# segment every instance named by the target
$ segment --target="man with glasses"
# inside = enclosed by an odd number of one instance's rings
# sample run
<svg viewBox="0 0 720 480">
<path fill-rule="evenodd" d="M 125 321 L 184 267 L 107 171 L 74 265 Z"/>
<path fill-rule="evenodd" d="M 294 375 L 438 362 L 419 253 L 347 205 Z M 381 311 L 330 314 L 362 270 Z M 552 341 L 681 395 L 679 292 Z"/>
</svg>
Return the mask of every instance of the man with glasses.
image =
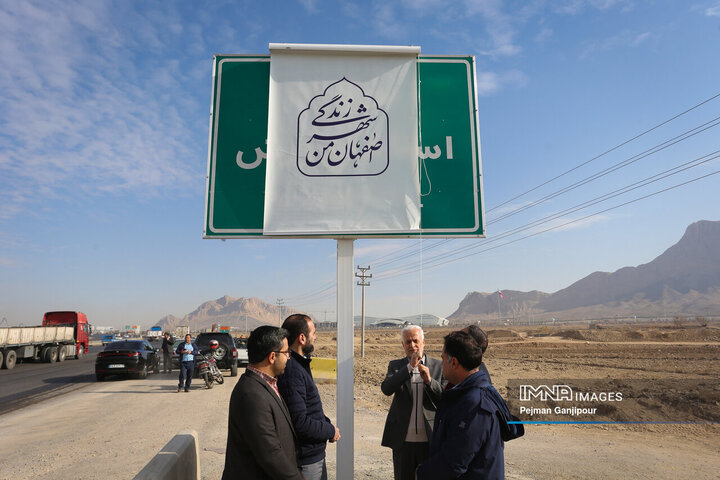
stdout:
<svg viewBox="0 0 720 480">
<path fill-rule="evenodd" d="M 293 480 L 303 480 L 302 474 L 298 466 L 295 447 L 296 435 L 287 406 L 281 397 L 277 385 L 277 377 L 284 372 L 290 354 L 286 330 L 268 325 L 259 327 L 252 332 L 248 340 L 248 367 L 235 386 L 230 399 L 227 444 L 223 480 L 237 479 L 258 480 L 284 479 Z"/>
<path fill-rule="evenodd" d="M 324 413 L 318 389 L 314 382 L 310 367 L 310 355 L 313 351 L 316 337 L 315 325 L 311 318 L 304 314 L 293 314 L 286 318 L 282 327 L 289 332 L 290 356 L 284 373 L 278 379 L 279 390 L 289 409 L 298 438 L 299 463 L 306 480 L 327 480 L 327 471 L 325 459 L 326 442 L 336 442 L 340 437 L 339 429 L 333 425 Z"/>
</svg>

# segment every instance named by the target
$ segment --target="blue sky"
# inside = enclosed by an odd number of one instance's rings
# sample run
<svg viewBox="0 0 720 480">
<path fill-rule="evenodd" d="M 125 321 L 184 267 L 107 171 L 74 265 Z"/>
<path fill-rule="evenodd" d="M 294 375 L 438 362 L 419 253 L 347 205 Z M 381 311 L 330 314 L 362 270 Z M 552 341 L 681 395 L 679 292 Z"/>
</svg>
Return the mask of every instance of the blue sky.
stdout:
<svg viewBox="0 0 720 480">
<path fill-rule="evenodd" d="M 96 325 L 152 324 L 164 314 L 184 315 L 204 301 L 227 295 L 260 298 L 273 304 L 277 299 L 321 317 L 334 317 L 335 244 L 333 240 L 202 240 L 212 55 L 222 53 L 268 53 L 269 42 L 419 45 L 423 54 L 476 55 L 487 240 L 423 241 L 422 265 L 419 240 L 356 240 L 355 264 L 374 266 L 366 303 L 369 315 L 398 316 L 423 312 L 449 316 L 467 292 L 506 289 L 556 291 L 594 271 L 609 271 L 650 261 L 681 237 L 686 226 L 697 220 L 718 220 L 719 161 L 715 159 L 575 213 L 564 210 L 720 150 L 720 131 L 711 121 L 720 115 L 720 98 L 716 98 L 523 196 L 517 196 L 621 144 L 720 93 L 720 3 L 716 1 L 437 1 L 222 1 L 218 2 L 62 1 L 0 2 L 0 316 L 12 324 L 38 324 L 44 310 L 83 310 Z M 538 204 L 533 202 L 629 159 L 634 163 Z M 633 157 L 686 132 L 691 136 L 649 156 Z M 686 185 L 593 216 L 589 215 L 688 181 Z M 514 235 L 504 235 L 518 227 L 529 227 Z M 533 233 L 533 237 L 502 245 Z"/>
</svg>

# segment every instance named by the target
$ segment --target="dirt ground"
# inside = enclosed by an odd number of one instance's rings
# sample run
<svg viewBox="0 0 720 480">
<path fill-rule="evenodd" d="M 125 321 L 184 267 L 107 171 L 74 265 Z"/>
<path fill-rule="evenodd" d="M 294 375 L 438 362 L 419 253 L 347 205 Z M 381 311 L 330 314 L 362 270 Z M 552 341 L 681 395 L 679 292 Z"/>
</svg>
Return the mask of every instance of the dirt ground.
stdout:
<svg viewBox="0 0 720 480">
<path fill-rule="evenodd" d="M 672 479 L 677 478 L 716 479 L 720 470 L 720 377 L 720 327 L 664 326 L 590 328 L 586 327 L 489 329 L 491 344 L 484 358 L 496 387 L 508 397 L 507 385 L 514 379 L 586 379 L 633 390 L 632 401 L 624 402 L 621 408 L 606 412 L 603 419 L 618 421 L 642 417 L 644 411 L 670 422 L 679 418 L 692 424 L 573 425 L 527 425 L 525 437 L 506 443 L 506 476 L 510 479 L 598 479 L 617 478 Z M 158 374 L 145 379 L 95 383 L 77 391 L 0 417 L 0 479 L 85 479 L 132 478 L 178 431 L 190 428 L 199 432 L 202 478 L 220 479 L 224 463 L 228 401 L 236 378 L 226 377 L 226 384 L 207 390 L 196 382 L 190 393 L 176 393 L 176 375 Z M 379 384 L 385 375 L 388 361 L 402 354 L 398 330 L 367 330 L 366 357 L 361 359 L 357 348 L 355 362 L 355 478 L 392 479 L 391 451 L 379 444 L 390 398 L 380 393 Z M 431 356 L 440 356 L 442 338 L 450 329 L 428 329 L 425 350 Z M 334 421 L 336 408 L 335 384 L 319 385 L 326 414 Z M 320 332 L 316 356 L 335 356 L 334 332 Z M 335 478 L 335 445 L 327 446 L 330 477 Z"/>
</svg>

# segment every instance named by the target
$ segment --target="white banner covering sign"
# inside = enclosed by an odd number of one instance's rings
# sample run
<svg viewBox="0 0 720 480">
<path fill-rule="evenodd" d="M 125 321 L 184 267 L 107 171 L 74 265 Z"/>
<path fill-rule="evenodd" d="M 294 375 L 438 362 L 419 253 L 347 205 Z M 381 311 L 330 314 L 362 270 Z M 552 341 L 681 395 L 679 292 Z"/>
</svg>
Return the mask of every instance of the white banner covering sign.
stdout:
<svg viewBox="0 0 720 480">
<path fill-rule="evenodd" d="M 418 136 L 416 63 L 419 49 L 403 47 L 392 50 L 379 47 L 324 46 L 271 44 L 267 161 L 263 233 L 268 235 L 381 233 L 397 233 L 418 231 L 420 227 L 420 188 L 418 170 Z"/>
</svg>

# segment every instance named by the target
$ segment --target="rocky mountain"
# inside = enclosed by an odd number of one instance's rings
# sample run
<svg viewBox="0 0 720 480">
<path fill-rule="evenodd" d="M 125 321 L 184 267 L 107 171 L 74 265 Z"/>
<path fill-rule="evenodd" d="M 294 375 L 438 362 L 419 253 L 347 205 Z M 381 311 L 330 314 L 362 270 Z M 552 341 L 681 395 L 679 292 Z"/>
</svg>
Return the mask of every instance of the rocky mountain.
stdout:
<svg viewBox="0 0 720 480">
<path fill-rule="evenodd" d="M 490 315 L 497 315 L 499 310 L 499 304 L 501 301 L 506 311 L 508 304 L 517 309 L 525 309 L 533 307 L 539 302 L 550 296 L 550 294 L 538 291 L 524 292 L 512 290 L 503 290 L 504 300 L 498 292 L 489 293 L 473 292 L 468 293 L 461 302 L 457 310 L 448 318 L 453 321 L 459 317 Z"/>
<path fill-rule="evenodd" d="M 669 313 L 688 314 L 720 310 L 720 221 L 700 221 L 690 225 L 680 240 L 651 262 L 634 267 L 626 267 L 614 272 L 595 272 L 563 289 L 551 294 L 536 291 L 530 292 L 503 291 L 505 298 L 499 307 L 497 293 L 469 292 L 454 313 L 448 317 L 452 321 L 459 322 L 496 316 L 525 316 L 552 312 L 554 317 L 593 315 L 600 311 L 623 315 L 640 311 L 651 314 Z"/>
<path fill-rule="evenodd" d="M 250 331 L 260 325 L 268 324 L 278 326 L 284 318 L 294 312 L 292 308 L 270 304 L 258 298 L 234 298 L 226 295 L 218 299 L 205 302 L 192 312 L 181 318 L 169 315 L 161 319 L 157 324 L 170 331 L 179 325 L 188 325 L 194 331 L 211 328 L 214 324 L 238 328 L 244 331 Z"/>
</svg>

